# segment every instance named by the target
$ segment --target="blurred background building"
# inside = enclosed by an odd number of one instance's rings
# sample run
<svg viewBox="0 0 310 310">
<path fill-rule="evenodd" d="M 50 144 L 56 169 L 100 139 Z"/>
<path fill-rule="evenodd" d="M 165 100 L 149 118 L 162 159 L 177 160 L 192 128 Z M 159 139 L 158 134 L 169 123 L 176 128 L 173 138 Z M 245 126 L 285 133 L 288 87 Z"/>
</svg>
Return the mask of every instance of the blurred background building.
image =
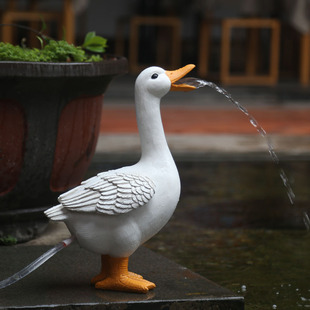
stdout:
<svg viewBox="0 0 310 310">
<path fill-rule="evenodd" d="M 52 36 L 59 38 L 65 37 L 71 43 L 81 43 L 86 33 L 92 31 L 108 39 L 108 53 L 125 56 L 129 59 L 130 71 L 136 73 L 150 64 L 156 64 L 170 69 L 188 63 L 196 63 L 200 77 L 217 79 L 224 84 L 241 85 L 275 85 L 281 80 L 297 80 L 303 85 L 309 84 L 310 53 L 310 0 L 275 0 L 271 1 L 245 0 L 195 0 L 191 1 L 177 0 L 115 0 L 111 1 L 97 0 L 1 0 L 1 24 L 19 23 L 41 30 L 43 21 L 48 26 L 46 31 Z M 2 41 L 10 41 L 18 45 L 22 37 L 27 36 L 25 31 L 19 33 L 10 26 L 1 26 Z M 27 39 L 29 44 L 35 42 L 35 39 Z"/>
</svg>

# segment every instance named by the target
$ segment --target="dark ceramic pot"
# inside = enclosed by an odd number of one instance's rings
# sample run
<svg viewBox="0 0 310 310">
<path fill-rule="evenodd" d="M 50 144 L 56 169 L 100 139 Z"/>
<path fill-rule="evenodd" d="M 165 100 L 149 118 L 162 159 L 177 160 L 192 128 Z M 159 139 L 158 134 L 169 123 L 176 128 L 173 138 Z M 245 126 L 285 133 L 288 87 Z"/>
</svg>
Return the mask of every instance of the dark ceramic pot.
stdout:
<svg viewBox="0 0 310 310">
<path fill-rule="evenodd" d="M 43 213 L 45 209 L 57 203 L 57 197 L 64 191 L 78 185 L 81 181 L 89 165 L 94 153 L 100 128 L 100 121 L 103 95 L 110 82 L 115 76 L 126 73 L 128 65 L 125 58 L 110 58 L 98 63 L 52 63 L 0 62 L 0 236 L 11 235 L 21 242 L 31 239 L 42 230 L 47 221 Z"/>
</svg>

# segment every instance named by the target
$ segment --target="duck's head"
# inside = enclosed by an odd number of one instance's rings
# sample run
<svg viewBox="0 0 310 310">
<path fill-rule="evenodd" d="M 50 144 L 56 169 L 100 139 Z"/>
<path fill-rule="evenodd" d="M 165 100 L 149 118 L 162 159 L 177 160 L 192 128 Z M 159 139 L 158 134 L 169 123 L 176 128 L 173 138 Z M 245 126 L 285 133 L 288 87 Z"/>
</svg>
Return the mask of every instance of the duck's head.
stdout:
<svg viewBox="0 0 310 310">
<path fill-rule="evenodd" d="M 169 90 L 176 91 L 188 91 L 196 89 L 195 87 L 190 85 L 184 84 L 174 84 L 178 81 L 183 77 L 195 67 L 195 65 L 189 64 L 179 69 L 172 71 L 167 71 L 162 68 L 154 66 L 146 69 L 141 72 L 136 81 L 136 90 L 145 91 L 154 96 L 160 98 L 169 92 Z"/>
</svg>

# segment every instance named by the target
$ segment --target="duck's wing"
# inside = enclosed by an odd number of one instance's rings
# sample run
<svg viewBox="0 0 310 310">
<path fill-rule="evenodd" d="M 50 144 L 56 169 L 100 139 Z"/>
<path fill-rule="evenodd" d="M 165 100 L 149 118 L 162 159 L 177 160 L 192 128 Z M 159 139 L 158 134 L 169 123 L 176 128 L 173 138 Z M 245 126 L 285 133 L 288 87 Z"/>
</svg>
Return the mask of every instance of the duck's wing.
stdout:
<svg viewBox="0 0 310 310">
<path fill-rule="evenodd" d="M 126 213 L 130 211 L 146 204 L 153 196 L 155 192 L 155 185 L 148 177 L 132 174 L 111 172 L 99 173 L 96 177 L 94 177 L 81 183 L 81 185 L 66 193 L 62 194 L 59 198 L 59 202 L 66 208 L 71 211 L 88 212 L 97 212 L 105 214 L 114 215 Z"/>
</svg>

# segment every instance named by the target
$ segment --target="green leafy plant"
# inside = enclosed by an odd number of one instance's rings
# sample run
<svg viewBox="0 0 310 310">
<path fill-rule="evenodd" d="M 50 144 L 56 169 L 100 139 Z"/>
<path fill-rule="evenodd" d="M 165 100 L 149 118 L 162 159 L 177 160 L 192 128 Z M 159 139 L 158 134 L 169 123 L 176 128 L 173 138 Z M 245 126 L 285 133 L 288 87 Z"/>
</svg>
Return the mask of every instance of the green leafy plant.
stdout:
<svg viewBox="0 0 310 310">
<path fill-rule="evenodd" d="M 84 42 L 82 46 L 83 49 L 96 53 L 104 53 L 107 46 L 107 40 L 104 38 L 100 36 L 97 36 L 95 32 L 89 32 L 86 36 Z"/>
<path fill-rule="evenodd" d="M 83 46 L 75 46 L 66 42 L 67 41 L 61 40 L 57 41 L 43 36 L 37 36 L 41 44 L 41 49 L 16 46 L 8 43 L 0 42 L 0 61 L 18 61 L 41 62 L 87 62 L 100 61 L 102 60 L 101 53 L 104 53 L 107 46 L 107 40 L 99 36 L 96 36 L 95 32 L 91 32 L 86 35 Z M 88 51 L 92 52 L 91 54 L 86 52 Z"/>
</svg>

